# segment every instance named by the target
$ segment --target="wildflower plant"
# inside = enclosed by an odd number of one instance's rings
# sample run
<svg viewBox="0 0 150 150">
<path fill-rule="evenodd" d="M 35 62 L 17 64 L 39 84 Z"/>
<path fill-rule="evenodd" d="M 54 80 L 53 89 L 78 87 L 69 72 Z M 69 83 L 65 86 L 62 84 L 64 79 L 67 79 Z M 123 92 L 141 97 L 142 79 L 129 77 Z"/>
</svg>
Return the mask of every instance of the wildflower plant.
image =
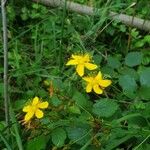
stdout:
<svg viewBox="0 0 150 150">
<path fill-rule="evenodd" d="M 97 65 L 92 63 L 91 62 L 91 57 L 88 53 L 86 54 L 80 54 L 76 55 L 72 54 L 71 58 L 67 63 L 66 65 L 68 66 L 70 65 L 74 65 L 76 67 L 76 71 L 78 75 L 82 77 L 84 74 L 84 70 L 85 68 L 89 70 L 93 70 L 97 69 Z"/>
<path fill-rule="evenodd" d="M 0 143 L 0 149 L 29 150 L 54 150 L 58 149 L 67 150 L 101 150 L 119 150 L 123 149 L 144 150 L 149 150 L 150 140 L 150 67 L 150 51 L 148 51 L 150 42 L 150 36 L 145 33 L 141 33 L 136 29 L 131 29 L 121 24 L 114 21 L 109 23 L 110 19 L 107 12 L 112 9 L 117 12 L 121 12 L 120 10 L 127 10 L 126 14 L 132 14 L 134 7 L 130 7 L 130 13 L 125 7 L 131 5 L 132 0 L 122 2 L 106 3 L 97 1 L 86 1 L 87 5 L 100 7 L 101 13 L 96 16 L 89 17 L 82 15 L 78 15 L 75 13 L 66 12 L 67 7 L 58 10 L 54 9 L 49 10 L 49 8 L 33 2 L 29 1 L 21 7 L 22 1 L 18 0 L 14 3 L 7 3 L 8 24 L 9 52 L 8 59 L 9 57 L 9 86 L 10 98 L 9 127 L 4 122 L 3 87 L 2 78 L 0 78 Z M 148 3 L 147 1 L 136 2 L 137 13 L 139 6 L 144 13 L 144 17 L 149 16 L 144 9 Z M 1 77 L 3 77 L 3 63 L 0 64 L 0 69 Z M 1 62 L 3 61 L 3 53 L 0 53 Z M 77 49 L 81 52 L 74 53 Z M 85 5 L 85 0 L 81 1 Z M 79 0 L 74 1 L 81 3 Z"/>
<path fill-rule="evenodd" d="M 76 65 L 76 71 L 82 78 L 84 80 L 87 82 L 86 91 L 88 93 L 92 92 L 92 88 L 93 90 L 96 94 L 102 94 L 104 89 L 110 85 L 112 83 L 111 80 L 109 80 L 103 79 L 102 74 L 99 70 L 98 74 L 95 76 L 88 76 L 82 77 L 84 74 L 84 67 L 92 71 L 93 70 L 97 68 L 97 66 L 98 65 L 89 63 L 91 60 L 91 56 L 88 54 L 86 54 L 82 55 L 84 54 L 76 55 L 72 54 L 72 59 L 68 61 L 66 65 Z"/>
<path fill-rule="evenodd" d="M 43 118 L 44 114 L 42 110 L 40 109 L 44 109 L 48 108 L 48 104 L 49 105 L 47 101 L 43 102 L 41 100 L 39 97 L 34 97 L 30 105 L 29 103 L 28 105 L 23 107 L 23 112 L 27 113 L 26 114 L 24 118 L 24 122 L 27 123 L 31 120 L 34 116 L 39 119 Z"/>
<path fill-rule="evenodd" d="M 100 94 L 102 94 L 104 89 L 109 86 L 112 82 L 111 80 L 107 80 L 102 78 L 102 72 L 101 74 L 100 70 L 96 76 L 93 76 L 83 77 L 83 81 L 84 79 L 87 83 L 86 90 L 87 93 L 92 92 L 92 88 L 93 89 L 95 93 Z"/>
</svg>

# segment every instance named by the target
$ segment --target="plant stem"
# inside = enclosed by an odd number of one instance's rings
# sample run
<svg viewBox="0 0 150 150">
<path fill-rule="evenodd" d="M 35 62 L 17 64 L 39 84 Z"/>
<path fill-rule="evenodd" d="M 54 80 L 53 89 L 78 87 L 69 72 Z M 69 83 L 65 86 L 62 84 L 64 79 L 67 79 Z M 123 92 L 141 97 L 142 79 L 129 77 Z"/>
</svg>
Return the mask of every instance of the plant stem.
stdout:
<svg viewBox="0 0 150 150">
<path fill-rule="evenodd" d="M 8 46 L 7 31 L 7 25 L 6 10 L 5 8 L 6 0 L 1 0 L 1 6 L 2 18 L 3 34 L 3 42 L 4 58 L 4 102 L 5 112 L 5 116 L 6 126 L 8 126 L 9 122 L 9 111 L 8 104 L 9 106 L 8 95 Z"/>
</svg>

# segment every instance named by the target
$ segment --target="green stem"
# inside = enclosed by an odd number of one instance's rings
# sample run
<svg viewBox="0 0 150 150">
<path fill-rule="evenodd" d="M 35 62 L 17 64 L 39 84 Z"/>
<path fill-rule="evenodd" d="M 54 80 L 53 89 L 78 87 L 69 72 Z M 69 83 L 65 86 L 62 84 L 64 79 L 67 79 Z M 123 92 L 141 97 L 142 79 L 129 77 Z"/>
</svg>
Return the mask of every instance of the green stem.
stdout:
<svg viewBox="0 0 150 150">
<path fill-rule="evenodd" d="M 21 150 L 23 150 L 23 147 L 21 139 L 19 132 L 19 126 L 17 121 L 13 110 L 11 104 L 10 106 L 10 117 L 13 124 L 12 126 L 14 130 L 16 140 L 17 146 L 18 144 L 18 149 Z"/>
<path fill-rule="evenodd" d="M 12 149 L 9 144 L 5 138 L 0 131 L 0 137 L 2 141 L 3 141 L 7 149 L 8 150 L 12 150 Z"/>
</svg>

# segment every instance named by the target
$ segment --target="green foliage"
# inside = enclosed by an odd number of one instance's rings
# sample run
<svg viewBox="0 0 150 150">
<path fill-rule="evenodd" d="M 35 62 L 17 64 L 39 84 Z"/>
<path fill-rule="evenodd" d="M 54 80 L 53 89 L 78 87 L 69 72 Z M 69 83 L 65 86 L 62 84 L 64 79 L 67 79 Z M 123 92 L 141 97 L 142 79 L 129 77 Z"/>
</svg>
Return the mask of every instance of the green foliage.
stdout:
<svg viewBox="0 0 150 150">
<path fill-rule="evenodd" d="M 46 148 L 46 142 L 47 138 L 43 135 L 39 136 L 30 140 L 27 145 L 26 148 L 28 150 L 32 150 L 30 149 L 35 150 L 42 150 Z"/>
<path fill-rule="evenodd" d="M 110 56 L 110 58 L 109 56 L 107 62 L 108 60 L 108 66 L 109 66 L 115 69 L 115 68 L 118 69 L 121 65 L 121 64 L 117 58 L 113 57 Z"/>
<path fill-rule="evenodd" d="M 141 31 L 135 28 L 128 27 L 120 22 L 112 20 L 108 17 L 108 11 L 112 11 L 124 13 L 146 19 L 150 19 L 149 7 L 149 2 L 144 0 L 137 1 L 135 6 L 130 7 L 133 2 L 132 0 L 123 1 L 123 0 L 110 1 L 98 0 L 91 1 L 85 0 L 75 0 L 75 2 L 97 7 L 101 10 L 97 17 L 81 15 L 76 13 L 70 12 L 65 9 L 50 8 L 30 1 L 18 0 L 8 2 L 7 6 L 8 24 L 8 45 L 9 51 L 8 55 L 9 61 L 9 91 L 10 103 L 13 107 L 10 110 L 10 123 L 8 127 L 6 126 L 3 99 L 3 93 L 4 87 L 3 80 L 3 59 L 2 44 L 0 46 L 0 109 L 0 149 L 21 149 L 21 145 L 26 150 L 68 149 L 75 150 L 95 150 L 99 149 L 106 150 L 119 150 L 123 149 L 144 150 L 149 150 L 149 139 L 150 131 L 149 127 L 150 121 L 150 40 L 150 35 L 146 32 Z M 86 53 L 85 52 L 91 53 L 93 62 L 98 65 L 98 69 L 93 71 L 85 71 L 85 75 L 96 75 L 99 69 L 103 73 L 103 78 L 112 80 L 112 84 L 100 95 L 93 93 L 86 93 L 85 88 L 85 82 L 75 72 L 75 67 L 69 67 L 65 65 L 72 54 Z M 23 107 L 29 103 L 36 95 L 49 103 L 49 107 L 44 111 L 44 117 L 40 119 L 34 117 L 29 124 L 24 124 L 23 121 L 25 113 L 22 112 Z M 0 36 L 0 44 L 4 40 Z M 10 131 L 11 134 L 6 134 Z"/>
<path fill-rule="evenodd" d="M 129 66 L 129 67 L 133 67 L 138 65 L 141 64 L 142 60 L 142 54 L 139 52 L 132 52 L 128 53 L 125 59 L 125 64 Z"/>
<path fill-rule="evenodd" d="M 93 106 L 93 113 L 94 113 L 100 117 L 106 117 L 106 118 L 111 116 L 117 111 L 118 107 L 117 103 L 115 102 L 111 99 L 99 99 L 101 100 L 97 100 L 95 104 Z"/>
<path fill-rule="evenodd" d="M 135 79 L 129 75 L 122 75 L 124 76 L 120 76 L 119 79 L 119 84 L 122 88 L 125 94 L 126 93 L 129 97 L 130 93 L 131 95 L 136 91 L 137 87 L 137 85 Z"/>
<path fill-rule="evenodd" d="M 58 129 L 54 129 L 51 134 L 52 138 L 52 140 L 53 144 L 57 147 L 62 147 L 64 144 L 66 137 L 66 131 L 65 133 L 64 129 L 60 128 L 56 128 Z"/>
<path fill-rule="evenodd" d="M 66 129 L 68 134 L 68 138 L 74 143 L 78 143 L 80 145 L 84 145 L 87 141 L 88 140 L 90 139 L 90 130 L 89 126 L 82 124 L 84 125 L 80 125 L 73 127 L 69 127 Z"/>
<path fill-rule="evenodd" d="M 140 82 L 142 86 L 150 87 L 150 68 L 146 68 L 141 72 L 140 77 Z"/>
</svg>

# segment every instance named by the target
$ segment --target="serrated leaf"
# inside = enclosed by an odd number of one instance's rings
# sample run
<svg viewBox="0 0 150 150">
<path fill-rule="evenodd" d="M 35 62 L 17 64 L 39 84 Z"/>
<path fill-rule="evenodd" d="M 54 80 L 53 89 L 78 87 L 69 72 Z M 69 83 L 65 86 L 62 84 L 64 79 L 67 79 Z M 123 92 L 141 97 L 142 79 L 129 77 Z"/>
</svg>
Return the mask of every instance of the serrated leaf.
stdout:
<svg viewBox="0 0 150 150">
<path fill-rule="evenodd" d="M 51 99 L 52 105 L 56 107 L 60 105 L 62 102 L 57 96 L 53 96 Z"/>
<path fill-rule="evenodd" d="M 110 66 L 112 68 L 116 68 L 116 69 L 120 67 L 121 65 L 121 64 L 117 58 L 113 57 L 109 56 L 111 57 L 108 57 L 108 66 Z"/>
<path fill-rule="evenodd" d="M 68 134 L 68 138 L 73 141 L 77 141 L 75 142 L 81 145 L 83 145 L 91 138 L 90 135 L 90 131 L 89 133 L 90 129 L 89 126 L 85 124 L 86 125 L 82 125 L 77 127 L 69 127 L 66 129 Z"/>
<path fill-rule="evenodd" d="M 42 150 L 46 148 L 46 143 L 47 141 L 45 136 L 43 135 L 37 137 L 33 139 L 32 139 L 29 141 L 28 141 L 26 150 Z"/>
<path fill-rule="evenodd" d="M 99 116 L 102 117 L 110 117 L 116 112 L 118 108 L 118 104 L 111 99 L 101 99 L 97 101 L 96 102 L 93 106 L 93 113 L 94 113 Z"/>
<path fill-rule="evenodd" d="M 128 66 L 133 67 L 141 64 L 142 60 L 142 53 L 138 52 L 132 52 L 128 53 L 125 59 L 125 64 Z"/>
<path fill-rule="evenodd" d="M 26 100 L 22 99 L 24 100 L 20 99 L 18 101 L 17 99 L 14 103 L 14 105 L 13 105 L 15 110 L 17 110 L 22 109 L 26 102 Z"/>
<path fill-rule="evenodd" d="M 116 77 L 117 75 L 117 74 L 114 70 L 114 69 L 108 66 L 106 66 L 101 69 L 104 74 L 108 74 L 112 77 Z"/>
<path fill-rule="evenodd" d="M 81 93 L 77 91 L 76 91 L 73 96 L 72 99 L 75 100 L 76 104 L 83 107 L 86 107 L 87 103 L 87 100 L 85 96 Z"/>
<path fill-rule="evenodd" d="M 73 106 L 69 106 L 68 111 L 69 109 L 69 112 L 76 114 L 81 114 L 81 112 L 78 106 L 74 105 Z"/>
<path fill-rule="evenodd" d="M 128 75 L 122 75 L 124 76 L 120 76 L 119 79 L 119 84 L 122 88 L 124 91 L 129 92 L 127 91 L 134 92 L 136 90 L 137 86 L 137 85 L 134 78 Z"/>
<path fill-rule="evenodd" d="M 146 100 L 150 100 L 150 87 L 146 87 L 142 86 L 139 90 L 138 93 L 141 98 L 141 99 Z"/>
<path fill-rule="evenodd" d="M 124 75 L 127 75 L 132 76 L 136 81 L 139 77 L 139 76 L 136 70 L 132 68 L 126 67 L 122 67 L 124 68 L 119 69 L 119 72 Z"/>
<path fill-rule="evenodd" d="M 140 75 L 140 82 L 142 86 L 150 87 L 150 68 L 146 68 Z"/>
<path fill-rule="evenodd" d="M 55 128 L 57 129 L 53 130 L 51 135 L 52 137 L 52 141 L 54 145 L 58 147 L 62 147 L 64 144 L 66 137 L 66 133 L 64 129 L 60 128 Z"/>
<path fill-rule="evenodd" d="M 144 38 L 144 41 L 150 43 L 150 35 L 146 35 Z"/>
<path fill-rule="evenodd" d="M 102 60 L 102 56 L 100 55 L 94 55 L 93 58 L 95 64 L 100 64 Z"/>
</svg>

